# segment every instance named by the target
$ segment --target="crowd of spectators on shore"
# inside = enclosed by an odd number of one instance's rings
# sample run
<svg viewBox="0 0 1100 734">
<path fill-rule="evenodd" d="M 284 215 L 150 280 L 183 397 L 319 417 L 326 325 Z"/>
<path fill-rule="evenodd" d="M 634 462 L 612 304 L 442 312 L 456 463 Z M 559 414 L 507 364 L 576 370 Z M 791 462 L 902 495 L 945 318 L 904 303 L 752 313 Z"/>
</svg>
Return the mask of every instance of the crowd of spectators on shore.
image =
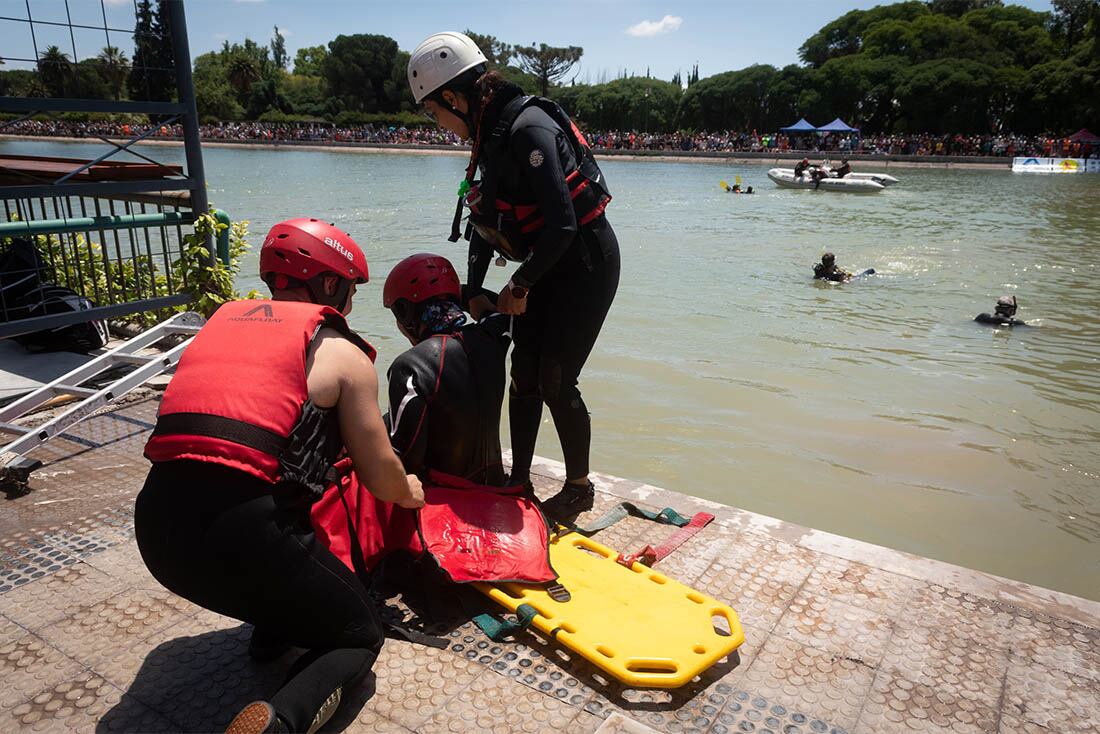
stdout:
<svg viewBox="0 0 1100 734">
<path fill-rule="evenodd" d="M 823 153 L 934 156 L 983 156 L 1002 157 L 1029 156 L 1087 158 L 1100 155 L 1098 147 L 1055 136 L 1026 136 L 1011 134 L 978 135 L 886 134 L 808 134 L 791 135 L 750 132 L 645 133 L 641 132 L 602 131 L 587 133 L 590 145 L 598 150 L 686 152 L 690 151 L 779 153 L 790 151 Z M 365 124 L 344 127 L 322 122 L 313 123 L 226 122 L 201 125 L 202 139 L 213 141 L 387 144 L 460 146 L 463 142 L 451 133 L 434 127 L 411 127 Z M 1 127 L 1 133 L 48 137 L 126 137 L 146 133 L 153 138 L 182 138 L 180 125 L 155 126 L 105 122 L 42 121 L 26 120 Z"/>
</svg>

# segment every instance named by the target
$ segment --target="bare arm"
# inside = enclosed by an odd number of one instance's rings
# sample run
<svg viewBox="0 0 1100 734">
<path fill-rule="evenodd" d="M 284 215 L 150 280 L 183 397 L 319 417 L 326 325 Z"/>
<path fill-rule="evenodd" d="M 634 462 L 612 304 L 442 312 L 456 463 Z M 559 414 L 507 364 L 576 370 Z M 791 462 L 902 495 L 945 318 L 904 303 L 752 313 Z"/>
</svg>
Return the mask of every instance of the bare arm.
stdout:
<svg viewBox="0 0 1100 734">
<path fill-rule="evenodd" d="M 310 396 L 319 407 L 337 407 L 341 435 L 360 481 L 379 499 L 414 508 L 423 505 L 423 491 L 417 478 L 406 475 L 400 460 L 393 451 L 378 405 L 378 383 L 376 370 L 368 358 L 351 343 L 337 334 L 326 330 L 322 333 L 307 365 L 307 378 Z"/>
</svg>

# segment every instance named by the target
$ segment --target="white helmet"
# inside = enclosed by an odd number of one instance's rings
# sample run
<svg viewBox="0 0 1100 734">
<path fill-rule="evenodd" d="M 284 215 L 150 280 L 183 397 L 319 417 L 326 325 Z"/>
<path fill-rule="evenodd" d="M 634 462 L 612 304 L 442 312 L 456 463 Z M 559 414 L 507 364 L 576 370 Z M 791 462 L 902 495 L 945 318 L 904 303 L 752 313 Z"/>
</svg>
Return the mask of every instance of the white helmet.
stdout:
<svg viewBox="0 0 1100 734">
<path fill-rule="evenodd" d="M 424 98 L 470 69 L 487 63 L 486 57 L 474 42 L 465 34 L 454 32 L 441 32 L 428 37 L 412 52 L 407 69 L 409 82 L 415 101 L 419 104 Z"/>
</svg>

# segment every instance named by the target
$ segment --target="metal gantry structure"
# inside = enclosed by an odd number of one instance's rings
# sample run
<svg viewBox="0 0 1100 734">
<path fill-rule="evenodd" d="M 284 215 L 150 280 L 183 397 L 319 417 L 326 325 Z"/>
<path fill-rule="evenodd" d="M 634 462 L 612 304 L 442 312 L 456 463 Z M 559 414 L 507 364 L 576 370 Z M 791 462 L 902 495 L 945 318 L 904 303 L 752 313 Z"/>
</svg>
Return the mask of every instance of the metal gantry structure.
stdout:
<svg viewBox="0 0 1100 734">
<path fill-rule="evenodd" d="M 92 320 L 112 318 L 186 303 L 192 296 L 179 292 L 173 278 L 163 278 L 182 255 L 184 227 L 209 210 L 183 0 L 161 0 L 168 31 L 162 35 L 138 31 L 138 5 L 134 4 L 134 29 L 111 27 L 105 0 L 98 0 L 102 25 L 74 20 L 69 0 L 63 0 L 65 20 L 38 10 L 36 0 L 24 0 L 25 15 L 0 14 L 3 29 L 22 28 L 27 34 L 24 45 L 34 57 L 9 56 L 0 48 L 0 61 L 44 66 L 39 39 L 45 31 L 66 33 L 71 42 L 74 78 L 78 61 L 77 33 L 102 32 L 109 48 L 115 33 L 171 46 L 172 68 L 144 69 L 174 74 L 174 100 L 122 100 L 0 96 L 0 135 L 15 124 L 40 116 L 79 113 L 147 115 L 156 123 L 139 128 L 124 141 L 97 134 L 85 139 L 103 143 L 107 149 L 90 160 L 22 156 L 0 157 L 0 198 L 3 204 L 0 245 L 18 238 L 35 238 L 51 277 L 95 303 L 86 311 L 20 318 L 8 309 L 0 282 L 0 338 Z M 163 165 L 135 145 L 157 133 L 164 126 L 177 126 L 182 130 L 185 167 Z M 126 168 L 117 162 L 123 157 L 132 162 L 124 177 L 111 175 Z M 210 265 L 217 258 L 213 242 L 205 243 Z M 217 243 L 223 260 L 228 258 L 227 239 Z"/>
</svg>

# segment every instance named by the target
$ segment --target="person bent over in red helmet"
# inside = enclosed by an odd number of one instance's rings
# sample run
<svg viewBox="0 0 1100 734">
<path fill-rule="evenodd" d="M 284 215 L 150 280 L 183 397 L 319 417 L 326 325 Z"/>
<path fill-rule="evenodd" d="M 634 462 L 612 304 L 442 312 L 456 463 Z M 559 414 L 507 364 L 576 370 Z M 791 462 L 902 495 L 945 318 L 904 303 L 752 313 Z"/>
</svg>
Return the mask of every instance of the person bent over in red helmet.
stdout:
<svg viewBox="0 0 1100 734">
<path fill-rule="evenodd" d="M 506 478 L 502 463 L 499 429 L 506 380 L 505 360 L 510 341 L 511 317 L 493 312 L 476 323 L 468 323 L 461 306 L 461 286 L 453 265 L 443 256 L 423 253 L 408 257 L 395 266 L 387 278 L 383 293 L 383 305 L 391 310 L 399 328 L 413 346 L 394 360 L 388 374 L 389 408 L 386 418 L 392 444 L 407 471 L 425 478 L 431 469 L 485 485 L 503 486 Z"/>
<path fill-rule="evenodd" d="M 274 225 L 260 252 L 261 276 L 271 289 L 273 299 L 230 302 L 221 306 L 189 345 L 163 397 L 154 430 L 144 454 L 154 463 L 134 508 L 137 541 L 146 566 L 165 588 L 206 608 L 254 625 L 250 654 L 257 658 L 274 657 L 291 645 L 307 648 L 270 701 L 251 702 L 228 726 L 232 734 L 316 730 L 332 715 L 346 687 L 369 671 L 383 644 L 383 626 L 373 603 L 357 577 L 314 537 L 309 507 L 322 494 L 337 456 L 346 450 L 364 485 L 378 498 L 410 508 L 423 506 L 423 490 L 416 476 L 407 476 L 391 448 L 379 409 L 373 348 L 350 330 L 345 320 L 357 285 L 368 281 L 367 260 L 351 236 L 317 219 L 300 218 Z"/>
</svg>

